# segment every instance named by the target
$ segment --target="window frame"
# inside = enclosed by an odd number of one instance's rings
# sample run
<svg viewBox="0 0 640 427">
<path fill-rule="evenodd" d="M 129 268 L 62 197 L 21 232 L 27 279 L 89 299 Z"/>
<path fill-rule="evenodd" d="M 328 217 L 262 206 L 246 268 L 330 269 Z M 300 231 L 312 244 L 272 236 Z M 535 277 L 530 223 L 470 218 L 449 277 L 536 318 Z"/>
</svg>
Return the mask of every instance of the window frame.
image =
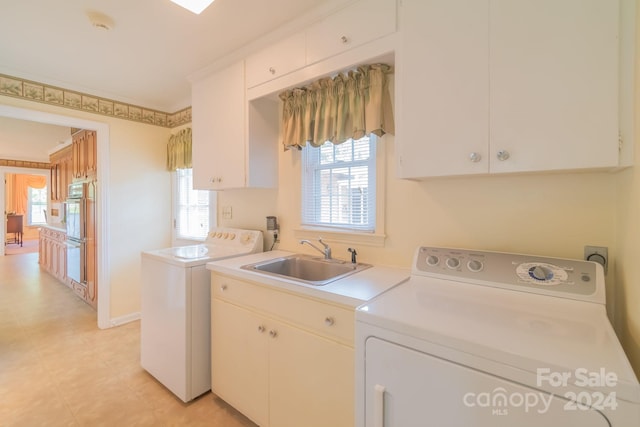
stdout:
<svg viewBox="0 0 640 427">
<path fill-rule="evenodd" d="M 351 229 L 304 224 L 302 217 L 302 212 L 304 200 L 302 181 L 299 184 L 298 192 L 300 199 L 300 207 L 298 212 L 299 218 L 298 227 L 293 229 L 295 239 L 316 239 L 320 236 L 327 241 L 352 245 L 362 245 L 378 247 L 384 247 L 386 238 L 385 229 L 385 211 L 384 207 L 386 202 L 385 184 L 386 176 L 386 157 L 387 143 L 381 143 L 380 137 L 376 137 L 375 150 L 375 170 L 375 189 L 376 193 L 375 210 L 375 227 L 374 232 Z M 304 167 L 302 159 L 302 153 L 297 151 L 299 158 L 300 169 Z M 301 177 L 303 172 L 299 171 Z"/>
<path fill-rule="evenodd" d="M 199 239 L 194 237 L 179 235 L 177 225 L 179 220 L 178 216 L 180 211 L 179 201 L 180 203 L 180 176 L 177 170 L 171 172 L 172 192 L 172 219 L 171 226 L 172 246 L 179 246 L 202 243 L 206 239 L 206 235 L 202 238 Z M 208 206 L 209 214 L 209 226 L 207 232 L 217 226 L 217 192 L 204 190 L 195 190 L 209 193 L 209 202 Z M 194 169 L 190 168 L 192 172 L 192 174 Z M 192 177 L 192 184 L 193 182 L 193 175 Z"/>
<path fill-rule="evenodd" d="M 27 187 L 27 225 L 32 226 L 47 225 L 46 216 L 44 216 L 44 221 L 40 222 L 33 222 L 33 209 L 34 203 L 32 203 L 32 191 L 39 191 L 44 192 L 44 202 L 35 204 L 35 205 L 39 206 L 43 206 L 45 212 L 48 208 L 48 186 L 43 187 L 45 188 L 39 189 L 31 187 Z"/>
</svg>

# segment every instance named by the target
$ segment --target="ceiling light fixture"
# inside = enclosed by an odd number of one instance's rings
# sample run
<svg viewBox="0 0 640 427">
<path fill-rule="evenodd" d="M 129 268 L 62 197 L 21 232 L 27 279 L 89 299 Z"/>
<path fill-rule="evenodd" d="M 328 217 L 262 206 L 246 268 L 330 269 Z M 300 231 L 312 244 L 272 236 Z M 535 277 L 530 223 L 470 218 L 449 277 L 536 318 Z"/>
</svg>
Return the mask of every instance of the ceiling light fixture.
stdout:
<svg viewBox="0 0 640 427">
<path fill-rule="evenodd" d="M 174 3 L 196 14 L 199 14 L 209 6 L 214 0 L 170 0 Z"/>
</svg>

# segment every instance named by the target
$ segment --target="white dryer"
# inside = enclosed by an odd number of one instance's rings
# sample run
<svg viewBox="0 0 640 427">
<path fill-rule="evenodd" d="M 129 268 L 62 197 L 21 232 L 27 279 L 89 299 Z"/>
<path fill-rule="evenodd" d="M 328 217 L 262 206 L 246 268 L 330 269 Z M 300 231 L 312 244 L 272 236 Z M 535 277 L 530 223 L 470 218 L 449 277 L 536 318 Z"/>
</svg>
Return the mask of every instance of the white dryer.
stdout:
<svg viewBox="0 0 640 427">
<path fill-rule="evenodd" d="M 183 401 L 188 402 L 211 389 L 210 308 L 210 273 L 205 266 L 207 262 L 263 251 L 263 236 L 261 231 L 226 228 L 211 229 L 204 244 L 145 251 L 141 255 L 141 366 Z"/>
<path fill-rule="evenodd" d="M 513 426 L 524 427 L 640 427 L 640 386 L 606 315 L 603 271 L 601 265 L 591 262 L 492 252 L 430 247 L 421 247 L 416 251 L 410 279 L 358 308 L 356 312 L 356 426 L 361 427 L 410 427 L 414 426 L 463 427 Z"/>
</svg>

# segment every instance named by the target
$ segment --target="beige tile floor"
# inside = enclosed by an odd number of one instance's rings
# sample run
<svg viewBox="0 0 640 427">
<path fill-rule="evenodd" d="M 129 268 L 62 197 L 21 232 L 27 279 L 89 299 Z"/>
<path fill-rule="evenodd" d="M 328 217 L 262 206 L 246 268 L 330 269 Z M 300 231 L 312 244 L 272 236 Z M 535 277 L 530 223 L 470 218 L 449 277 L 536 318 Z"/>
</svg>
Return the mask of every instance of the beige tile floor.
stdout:
<svg viewBox="0 0 640 427">
<path fill-rule="evenodd" d="M 251 422 L 210 392 L 188 404 L 184 404 L 139 366 L 139 322 L 133 322 L 119 327 L 103 330 L 97 329 L 96 312 L 75 296 L 71 290 L 40 269 L 37 263 L 38 253 L 0 257 L 0 426 L 32 427 L 51 426 L 194 426 L 237 427 L 255 426 Z"/>
</svg>

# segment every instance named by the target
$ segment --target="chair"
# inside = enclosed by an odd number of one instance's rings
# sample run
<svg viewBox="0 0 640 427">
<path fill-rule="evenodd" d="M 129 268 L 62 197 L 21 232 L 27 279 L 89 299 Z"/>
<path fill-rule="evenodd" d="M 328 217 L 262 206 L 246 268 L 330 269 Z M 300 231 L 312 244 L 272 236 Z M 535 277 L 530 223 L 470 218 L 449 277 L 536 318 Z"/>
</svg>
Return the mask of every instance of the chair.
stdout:
<svg viewBox="0 0 640 427">
<path fill-rule="evenodd" d="M 13 243 L 23 245 L 23 215 L 7 215 L 7 226 L 6 231 L 7 235 L 11 233 L 13 234 L 13 242 L 8 238 L 6 243 Z"/>
</svg>

